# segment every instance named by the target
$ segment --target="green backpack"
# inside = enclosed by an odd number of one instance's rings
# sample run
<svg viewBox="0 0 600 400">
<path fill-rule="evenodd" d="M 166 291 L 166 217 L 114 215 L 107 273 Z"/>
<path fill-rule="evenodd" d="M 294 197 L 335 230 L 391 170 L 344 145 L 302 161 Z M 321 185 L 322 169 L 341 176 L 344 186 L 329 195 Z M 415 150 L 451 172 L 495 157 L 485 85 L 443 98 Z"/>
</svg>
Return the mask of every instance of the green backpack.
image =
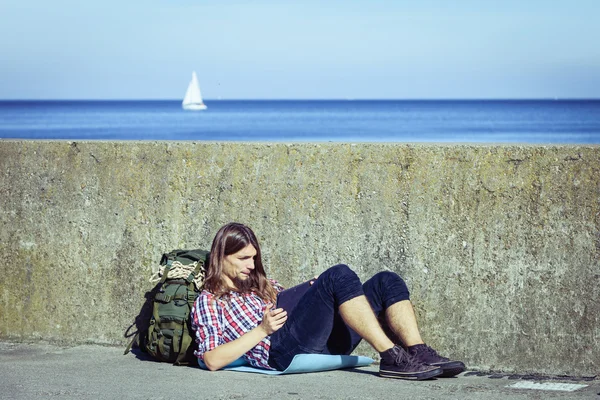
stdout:
<svg viewBox="0 0 600 400">
<path fill-rule="evenodd" d="M 177 249 L 163 255 L 160 264 L 165 266 L 162 276 L 152 293 L 152 311 L 147 328 L 138 329 L 138 331 L 126 349 L 124 354 L 128 353 L 134 342 L 138 343 L 141 350 L 146 352 L 157 360 L 182 365 L 187 364 L 194 359 L 193 351 L 195 346 L 191 327 L 190 314 L 192 306 L 199 294 L 199 290 L 194 283 L 195 278 L 204 273 L 204 267 L 208 260 L 209 252 L 204 250 L 183 250 Z M 190 266 L 183 271 L 191 270 L 191 265 L 197 262 L 194 270 L 186 277 L 170 278 L 169 273 L 175 262 L 176 267 Z"/>
</svg>

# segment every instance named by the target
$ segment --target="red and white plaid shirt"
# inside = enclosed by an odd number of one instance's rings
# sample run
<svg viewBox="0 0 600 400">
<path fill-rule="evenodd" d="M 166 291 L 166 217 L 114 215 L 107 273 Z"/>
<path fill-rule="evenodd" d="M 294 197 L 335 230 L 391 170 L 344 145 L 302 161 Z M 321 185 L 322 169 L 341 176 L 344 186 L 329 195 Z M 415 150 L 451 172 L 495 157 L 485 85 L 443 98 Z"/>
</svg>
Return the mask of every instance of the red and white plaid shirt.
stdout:
<svg viewBox="0 0 600 400">
<path fill-rule="evenodd" d="M 218 346 L 234 340 L 261 324 L 265 308 L 267 303 L 254 293 L 241 294 L 236 292 L 231 292 L 223 299 L 218 299 L 210 292 L 204 290 L 197 298 L 191 311 L 192 321 L 192 327 L 195 332 L 195 340 L 198 345 L 198 349 L 194 354 L 202 360 L 204 353 L 212 350 Z M 270 335 L 263 339 L 253 348 L 242 356 L 251 366 L 266 369 L 273 369 L 268 363 L 270 344 Z M 276 281 L 270 280 L 274 288 L 278 291 L 284 290 Z"/>
</svg>

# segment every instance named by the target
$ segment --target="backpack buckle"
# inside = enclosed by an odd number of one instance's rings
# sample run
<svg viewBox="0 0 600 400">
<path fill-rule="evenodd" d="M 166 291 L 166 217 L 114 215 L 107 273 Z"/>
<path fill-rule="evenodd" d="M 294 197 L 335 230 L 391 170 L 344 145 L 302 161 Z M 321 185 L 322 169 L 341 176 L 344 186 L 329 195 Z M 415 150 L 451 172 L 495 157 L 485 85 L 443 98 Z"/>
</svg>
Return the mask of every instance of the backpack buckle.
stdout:
<svg viewBox="0 0 600 400">
<path fill-rule="evenodd" d="M 195 274 L 193 272 L 185 279 L 188 284 L 192 282 L 195 278 Z"/>
</svg>

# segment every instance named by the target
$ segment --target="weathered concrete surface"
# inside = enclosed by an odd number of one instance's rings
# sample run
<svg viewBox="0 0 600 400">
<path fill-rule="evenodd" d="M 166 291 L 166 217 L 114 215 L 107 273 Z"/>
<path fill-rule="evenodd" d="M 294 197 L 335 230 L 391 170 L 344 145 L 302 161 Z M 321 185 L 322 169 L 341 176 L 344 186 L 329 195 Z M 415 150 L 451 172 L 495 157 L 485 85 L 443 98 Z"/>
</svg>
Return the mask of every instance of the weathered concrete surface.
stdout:
<svg viewBox="0 0 600 400">
<path fill-rule="evenodd" d="M 243 399 L 320 400 L 371 400 L 394 399 L 428 400 L 435 399 L 468 400 L 510 400 L 553 399 L 562 400 L 597 399 L 600 388 L 600 380 L 594 380 L 560 377 L 536 377 L 536 384 L 579 385 L 577 391 L 547 391 L 512 388 L 516 383 L 533 382 L 527 378 L 478 376 L 463 374 L 456 378 L 427 380 L 418 382 L 379 378 L 377 365 L 353 369 L 277 376 L 226 371 L 208 372 L 195 367 L 180 367 L 145 360 L 142 353 L 122 355 L 122 348 L 84 345 L 66 348 L 42 343 L 29 344 L 0 342 L 0 399 L 23 400 L 50 398 L 81 400 L 118 399 L 168 400 L 185 398 L 219 400 Z"/>
<path fill-rule="evenodd" d="M 177 247 L 208 247 L 219 226 L 233 220 L 250 224 L 259 236 L 270 275 L 289 285 L 341 261 L 350 264 L 363 279 L 382 269 L 397 271 L 409 282 L 425 340 L 444 353 L 466 361 L 470 367 L 491 370 L 592 376 L 600 370 L 600 266 L 600 148 L 596 146 L 493 146 L 377 144 L 265 144 L 253 143 L 0 141 L 0 256 L 0 338 L 14 339 L 71 340 L 82 343 L 124 344 L 124 332 L 138 313 L 161 253 Z"/>
</svg>

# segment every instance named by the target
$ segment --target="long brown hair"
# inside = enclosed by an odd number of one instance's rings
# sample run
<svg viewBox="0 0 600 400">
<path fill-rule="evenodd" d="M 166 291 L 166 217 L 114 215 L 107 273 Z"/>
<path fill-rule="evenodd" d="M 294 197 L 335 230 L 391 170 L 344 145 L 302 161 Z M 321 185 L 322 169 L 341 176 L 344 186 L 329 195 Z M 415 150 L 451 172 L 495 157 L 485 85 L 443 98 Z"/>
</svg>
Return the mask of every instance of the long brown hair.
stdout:
<svg viewBox="0 0 600 400">
<path fill-rule="evenodd" d="M 211 249 L 209 262 L 204 283 L 204 288 L 218 297 L 222 297 L 232 290 L 224 283 L 223 276 L 223 262 L 225 257 L 238 252 L 250 244 L 255 248 L 257 252 L 254 258 L 254 268 L 251 272 L 249 277 L 246 281 L 236 282 L 238 293 L 247 293 L 254 292 L 265 301 L 270 301 L 275 302 L 276 296 L 276 292 L 267 278 L 262 262 L 260 246 L 254 232 L 247 226 L 236 222 L 232 222 L 221 227 L 215 236 Z"/>
</svg>

